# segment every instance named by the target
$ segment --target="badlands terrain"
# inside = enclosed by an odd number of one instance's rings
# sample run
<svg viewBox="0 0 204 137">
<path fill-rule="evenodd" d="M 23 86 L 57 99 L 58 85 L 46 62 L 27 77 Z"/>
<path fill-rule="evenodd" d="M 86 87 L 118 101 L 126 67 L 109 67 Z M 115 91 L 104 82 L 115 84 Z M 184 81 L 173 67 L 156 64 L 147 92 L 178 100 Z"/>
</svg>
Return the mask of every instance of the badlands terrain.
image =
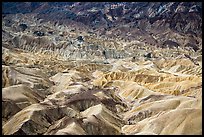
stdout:
<svg viewBox="0 0 204 137">
<path fill-rule="evenodd" d="M 176 135 L 202 135 L 202 130 L 202 7 L 201 3 L 191 2 L 122 2 L 49 2 L 4 2 L 2 16 L 2 135 L 9 135 Z"/>
</svg>

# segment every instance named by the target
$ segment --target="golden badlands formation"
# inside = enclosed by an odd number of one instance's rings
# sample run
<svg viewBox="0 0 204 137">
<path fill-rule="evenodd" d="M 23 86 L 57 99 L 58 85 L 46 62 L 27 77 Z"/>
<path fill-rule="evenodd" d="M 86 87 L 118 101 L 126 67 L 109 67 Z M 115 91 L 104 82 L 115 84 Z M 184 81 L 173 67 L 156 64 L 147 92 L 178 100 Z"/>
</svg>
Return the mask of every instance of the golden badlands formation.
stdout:
<svg viewBox="0 0 204 137">
<path fill-rule="evenodd" d="M 113 26 L 102 35 L 104 24 L 104 20 L 94 29 L 87 25 L 83 24 L 81 14 L 86 11 L 80 10 L 80 5 L 86 8 L 91 7 L 90 14 L 94 14 L 100 6 L 95 3 L 71 3 L 62 5 L 58 5 L 58 8 L 64 8 L 68 9 L 74 13 L 78 13 L 73 20 L 62 17 L 62 23 L 53 21 L 49 16 L 52 12 L 57 14 L 59 10 L 55 10 L 55 4 L 45 3 L 3 3 L 3 12 L 5 9 L 2 19 L 2 131 L 2 135 L 177 135 L 202 135 L 202 40 L 200 31 L 195 28 L 189 27 L 184 29 L 195 29 L 194 33 L 189 31 L 185 33 L 174 30 L 171 28 L 165 29 L 155 37 L 153 34 L 159 32 L 158 24 L 163 27 L 165 19 L 158 19 L 148 27 L 148 25 L 141 26 L 143 19 L 137 19 L 139 23 L 139 27 L 128 30 L 133 34 L 126 37 L 125 31 L 129 28 L 124 29 L 116 24 L 124 18 L 119 15 L 122 6 L 122 13 L 126 12 L 124 8 L 128 4 L 137 6 L 132 8 L 138 9 L 137 5 L 146 7 L 149 15 L 153 16 L 153 12 L 156 7 L 160 9 L 164 6 L 177 9 L 174 18 L 180 10 L 197 15 L 197 12 L 192 12 L 193 9 L 199 9 L 199 4 L 195 3 L 187 5 L 186 3 L 159 3 L 160 7 L 156 4 L 145 5 L 140 3 L 104 3 L 112 8 L 111 15 L 108 10 L 104 6 L 106 19 L 112 20 Z M 48 13 L 45 18 L 37 12 L 47 8 Z M 21 11 L 20 8 L 28 9 L 29 5 L 33 11 Z M 158 42 L 155 45 L 151 43 L 150 36 Z M 143 27 L 147 29 L 151 27 L 151 34 L 146 31 L 143 32 Z M 196 15 L 189 26 L 200 22 L 196 22 Z M 114 35 L 119 29 L 121 34 L 116 37 Z M 147 40 L 138 38 L 139 35 Z M 134 14 L 134 18 L 140 15 Z M 173 27 L 177 29 L 178 24 Z M 123 15 L 125 18 L 128 13 Z M 131 37 L 134 33 L 135 37 Z"/>
</svg>

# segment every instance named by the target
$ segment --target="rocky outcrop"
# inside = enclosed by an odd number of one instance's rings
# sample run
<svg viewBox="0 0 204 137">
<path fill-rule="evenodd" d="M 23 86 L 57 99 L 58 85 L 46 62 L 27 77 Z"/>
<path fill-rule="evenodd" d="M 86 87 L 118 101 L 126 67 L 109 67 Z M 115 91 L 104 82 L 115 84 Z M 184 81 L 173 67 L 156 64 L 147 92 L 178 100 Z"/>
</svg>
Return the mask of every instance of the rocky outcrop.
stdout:
<svg viewBox="0 0 204 137">
<path fill-rule="evenodd" d="M 77 114 L 77 112 L 70 108 L 66 107 L 61 107 L 53 106 L 38 104 L 34 104 L 28 107 L 27 107 L 12 117 L 3 127 L 3 134 L 8 135 L 14 134 L 15 135 L 20 135 L 24 134 L 29 135 L 38 135 L 43 134 L 54 121 L 58 120 L 63 117 L 67 115 L 70 117 L 75 117 Z M 13 123 L 16 123 L 14 126 Z"/>
<path fill-rule="evenodd" d="M 38 103 L 42 101 L 43 101 L 43 97 L 38 94 L 39 93 L 26 86 L 22 84 L 21 85 L 17 85 L 6 87 L 8 88 L 3 88 L 2 93 L 2 115 L 3 121 L 7 121 L 10 118 L 15 114 L 26 107 L 32 104 Z"/>
</svg>

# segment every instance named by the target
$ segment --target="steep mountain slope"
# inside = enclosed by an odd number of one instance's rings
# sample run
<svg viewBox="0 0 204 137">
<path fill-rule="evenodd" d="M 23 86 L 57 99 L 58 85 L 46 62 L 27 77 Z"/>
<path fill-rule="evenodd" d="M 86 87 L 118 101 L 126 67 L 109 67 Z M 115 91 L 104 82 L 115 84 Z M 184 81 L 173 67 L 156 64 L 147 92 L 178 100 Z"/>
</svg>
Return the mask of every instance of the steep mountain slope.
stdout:
<svg viewBox="0 0 204 137">
<path fill-rule="evenodd" d="M 81 27 L 86 26 L 91 29 L 97 32 L 101 35 L 108 35 L 108 37 L 116 37 L 128 40 L 137 39 L 135 40 L 143 41 L 148 44 L 155 45 L 165 45 L 165 41 L 172 40 L 183 46 L 187 44 L 185 39 L 190 39 L 184 35 L 184 39 L 179 41 L 178 36 L 182 38 L 184 34 L 188 34 L 189 37 L 192 37 L 190 43 L 196 45 L 201 42 L 193 37 L 198 36 L 201 38 L 202 34 L 201 27 L 202 29 L 202 7 L 201 3 L 197 2 L 181 2 L 183 3 L 173 2 L 168 3 L 166 2 L 157 2 L 153 3 L 149 2 L 114 2 L 116 3 L 108 2 L 77 2 L 75 3 L 71 2 L 51 3 L 29 2 L 27 3 L 3 3 L 3 13 L 33 13 L 37 14 L 37 19 L 42 19 L 47 21 L 51 21 L 68 24 L 71 23 L 80 23 Z M 135 36 L 139 34 L 139 35 L 143 37 Z"/>
</svg>

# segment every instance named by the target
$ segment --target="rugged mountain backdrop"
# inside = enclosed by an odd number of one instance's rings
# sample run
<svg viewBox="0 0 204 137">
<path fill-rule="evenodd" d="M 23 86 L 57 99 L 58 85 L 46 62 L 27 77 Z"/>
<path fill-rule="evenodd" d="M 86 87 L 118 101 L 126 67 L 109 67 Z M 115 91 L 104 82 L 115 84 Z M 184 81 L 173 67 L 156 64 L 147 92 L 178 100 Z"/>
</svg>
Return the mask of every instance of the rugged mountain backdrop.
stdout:
<svg viewBox="0 0 204 137">
<path fill-rule="evenodd" d="M 3 3 L 3 14 L 30 13 L 36 13 L 37 18 L 45 20 L 53 21 L 61 23 L 76 23 L 82 23 L 82 27 L 84 25 L 89 28 L 99 31 L 100 35 L 107 35 L 113 37 L 121 37 L 125 39 L 140 39 L 138 35 L 144 35 L 142 42 L 146 39 L 147 43 L 154 45 L 158 44 L 162 44 L 165 40 L 170 39 L 176 40 L 176 38 L 172 36 L 164 38 L 167 34 L 171 35 L 176 34 L 182 35 L 187 34 L 192 37 L 197 36 L 202 37 L 202 6 L 201 2 L 74 2 L 54 2 L 50 3 L 48 2 L 44 3 L 40 2 L 15 2 L 13 3 Z M 175 41 L 182 45 L 186 43 L 181 40 Z M 155 38 L 158 34 L 162 35 L 157 38 Z M 192 45 L 196 42 L 191 41 Z"/>
</svg>

